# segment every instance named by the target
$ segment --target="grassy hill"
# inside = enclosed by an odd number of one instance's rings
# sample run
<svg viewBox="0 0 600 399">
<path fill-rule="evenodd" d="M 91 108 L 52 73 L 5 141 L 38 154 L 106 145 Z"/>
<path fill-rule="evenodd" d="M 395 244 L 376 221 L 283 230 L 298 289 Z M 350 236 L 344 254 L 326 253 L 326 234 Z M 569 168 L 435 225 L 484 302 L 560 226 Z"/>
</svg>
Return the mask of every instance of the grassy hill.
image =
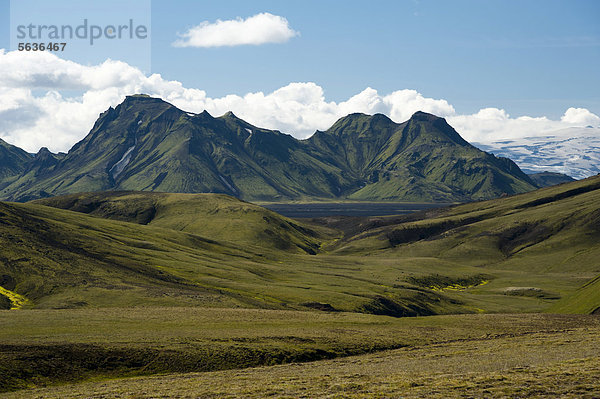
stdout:
<svg viewBox="0 0 600 399">
<path fill-rule="evenodd" d="M 305 309 L 316 307 L 372 312 L 366 306 L 373 302 L 378 303 L 385 289 L 377 278 L 369 279 L 355 258 L 309 255 L 258 244 L 244 246 L 234 240 L 219 241 L 194 234 L 162 227 L 105 219 L 36 204 L 19 204 L 1 203 L 0 208 L 0 242 L 4 249 L 0 264 L 0 273 L 5 280 L 3 287 L 29 300 L 27 307 L 59 307 L 162 305 L 244 306 L 251 307 Z M 406 301 L 406 308 L 399 306 L 389 311 L 408 314 L 460 311 L 460 305 L 436 292 L 423 292 L 420 288 L 399 284 L 397 291 Z M 282 234 L 289 234 L 278 222 L 270 226 Z"/>
<path fill-rule="evenodd" d="M 484 287 L 488 291 L 502 292 L 506 295 L 543 299 L 575 296 L 570 300 L 573 306 L 557 306 L 550 309 L 572 312 L 590 313 L 599 304 L 592 287 L 595 281 L 573 294 L 573 290 L 596 278 L 600 269 L 600 247 L 598 239 L 600 235 L 600 176 L 585 180 L 539 190 L 527 194 L 491 201 L 486 201 L 427 211 L 419 216 L 415 214 L 404 217 L 373 218 L 361 228 L 360 232 L 353 230 L 334 248 L 338 254 L 363 253 L 418 259 L 429 257 L 479 269 L 481 273 L 488 273 L 497 277 Z M 437 278 L 433 273 L 427 283 Z"/>
<path fill-rule="evenodd" d="M 3 254 L 1 273 L 6 281 L 3 287 L 27 299 L 27 307 L 74 307 L 97 306 L 168 305 L 237 306 L 276 308 L 319 308 L 401 315 L 409 315 L 469 311 L 461 307 L 457 301 L 435 292 L 430 292 L 400 281 L 394 281 L 395 287 L 382 284 L 381 277 L 372 277 L 372 269 L 379 265 L 374 264 L 363 270 L 355 258 L 323 256 L 295 255 L 283 251 L 249 247 L 243 251 L 233 242 L 219 243 L 199 236 L 166 229 L 100 219 L 45 207 L 31 215 L 30 209 L 3 207 L 4 223 L 14 222 L 7 215 L 18 216 L 13 225 L 3 230 L 2 245 L 17 242 L 28 242 L 26 246 L 13 246 Z M 390 288 L 396 297 L 392 301 L 384 297 Z"/>
<path fill-rule="evenodd" d="M 561 313 L 600 314 L 600 275 L 584 285 L 576 291 L 554 305 L 550 310 L 552 312 Z"/>
<path fill-rule="evenodd" d="M 368 251 L 404 252 L 409 249 L 413 254 L 420 253 L 445 259 L 461 259 L 471 264 L 483 266 L 501 264 L 505 267 L 519 264 L 523 259 L 528 265 L 528 270 L 551 270 L 555 268 L 568 267 L 573 269 L 595 271 L 598 265 L 592 260 L 598 248 L 595 241 L 599 233 L 598 229 L 600 213 L 597 202 L 600 195 L 600 177 L 593 177 L 585 180 L 539 190 L 526 194 L 490 201 L 486 201 L 429 210 L 421 213 L 398 217 L 384 217 L 372 218 L 357 231 L 351 229 L 343 241 L 335 250 L 339 252 Z M 581 249 L 571 263 L 564 263 L 564 259 L 549 259 L 564 251 L 568 252 L 575 248 Z M 327 224 L 327 220 L 322 220 L 321 224 Z"/>
<path fill-rule="evenodd" d="M 428 211 L 400 217 L 334 218 L 306 223 L 289 220 L 263 208 L 221 195 L 183 195 L 179 194 L 115 192 L 71 195 L 22 204 L 0 203 L 0 239 L 4 248 L 0 262 L 1 287 L 25 298 L 24 307 L 130 306 L 141 302 L 158 305 L 238 306 L 263 308 L 340 310 L 400 316 L 501 311 L 528 312 L 549 310 L 600 274 L 598 234 L 600 176 L 522 195 Z M 588 307 L 575 307 L 571 311 L 591 312 L 596 299 L 591 297 Z"/>
<path fill-rule="evenodd" d="M 309 227 L 261 207 L 225 195 L 211 194 L 179 194 L 136 192 L 104 192 L 100 193 L 84 193 L 55 197 L 33 201 L 32 203 L 76 211 L 103 218 L 141 224 L 195 234 L 215 240 L 233 242 L 244 247 L 257 247 L 312 254 L 316 254 L 323 240 L 334 238 L 338 233 L 333 230 L 313 226 Z"/>
</svg>

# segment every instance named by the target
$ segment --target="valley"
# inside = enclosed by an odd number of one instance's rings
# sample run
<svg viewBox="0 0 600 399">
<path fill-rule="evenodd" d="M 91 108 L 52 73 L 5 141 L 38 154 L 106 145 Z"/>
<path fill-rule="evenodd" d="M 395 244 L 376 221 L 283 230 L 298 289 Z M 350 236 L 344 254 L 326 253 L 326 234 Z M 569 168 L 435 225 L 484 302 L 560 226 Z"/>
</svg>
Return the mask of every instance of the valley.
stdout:
<svg viewBox="0 0 600 399">
<path fill-rule="evenodd" d="M 137 192 L 106 192 L 71 194 L 24 203 L 0 203 L 0 239 L 3 250 L 0 264 L 3 289 L 21 297 L 20 308 L 2 312 L 0 323 L 2 337 L 3 391 L 66 383 L 70 385 L 39 391 L 18 391 L 18 395 L 76 397 L 95 392 L 130 392 L 141 380 L 151 390 L 169 380 L 173 397 L 186 396 L 186 380 L 211 385 L 230 374 L 222 370 L 329 359 L 357 355 L 356 364 L 409 362 L 410 347 L 428 357 L 449 350 L 456 366 L 471 344 L 488 351 L 500 345 L 506 359 L 522 345 L 537 345 L 522 361 L 552 379 L 565 367 L 595 378 L 599 373 L 593 355 L 598 353 L 593 336 L 600 306 L 597 285 L 600 274 L 598 234 L 600 182 L 599 176 L 519 195 L 392 216 L 351 217 L 333 216 L 292 220 L 259 206 L 220 194 L 176 194 Z M 469 368 L 473 380 L 498 390 L 532 377 L 518 363 L 481 358 L 481 370 Z M 406 389 L 407 394 L 432 393 L 442 381 L 433 367 L 430 371 L 387 375 L 390 389 Z M 374 375 L 359 383 L 348 380 L 349 359 L 315 364 L 305 370 L 329 368 L 350 396 L 370 395 L 377 391 Z M 547 357 L 541 348 L 564 340 L 572 346 L 569 359 Z M 236 385 L 227 390 L 207 391 L 222 396 L 263 396 L 268 391 Z M 179 373 L 150 380 L 124 379 L 110 383 L 77 385 L 80 381 L 162 374 Z M 234 372 L 255 374 L 252 378 L 270 378 L 286 368 Z M 296 395 L 294 386 L 274 384 L 268 390 L 277 395 Z M 329 380 L 320 388 L 310 385 L 315 395 L 332 394 L 335 383 Z M 15 297 L 3 296 L 5 309 L 15 307 Z M 456 393 L 470 385 L 457 381 Z M 217 374 L 180 374 L 214 370 Z M 505 377 L 491 381 L 494 372 Z"/>
<path fill-rule="evenodd" d="M 451 205 L 446 203 L 414 203 L 402 202 L 398 203 L 392 202 L 348 202 L 333 201 L 329 202 L 283 203 L 256 203 L 289 218 L 315 218 L 333 216 L 367 217 L 374 216 L 384 216 L 408 214 L 426 209 L 446 206 Z"/>
<path fill-rule="evenodd" d="M 383 1 L 371 4 L 355 1 L 151 1 L 0 0 L 0 251 L 0 399 L 252 399 L 513 398 L 600 399 L 600 96 L 600 1 Z"/>
</svg>

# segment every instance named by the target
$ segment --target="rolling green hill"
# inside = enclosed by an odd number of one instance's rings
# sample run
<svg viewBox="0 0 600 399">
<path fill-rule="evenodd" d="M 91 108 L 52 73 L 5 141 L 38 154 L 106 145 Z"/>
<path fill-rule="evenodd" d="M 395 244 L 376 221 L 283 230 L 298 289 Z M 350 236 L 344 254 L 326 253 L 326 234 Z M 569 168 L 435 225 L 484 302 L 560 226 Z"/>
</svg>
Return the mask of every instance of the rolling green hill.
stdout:
<svg viewBox="0 0 600 399">
<path fill-rule="evenodd" d="M 280 132 L 259 128 L 240 119 L 230 112 L 216 119 L 205 111 L 199 114 L 187 113 L 160 99 L 141 95 L 127 96 L 123 103 L 101 114 L 89 134 L 64 156 L 53 155 L 44 150 L 22 174 L 13 177 L 0 191 L 0 199 L 23 201 L 55 195 L 93 191 L 126 190 L 189 193 L 224 193 L 246 200 L 271 201 L 314 199 L 397 200 L 450 202 L 491 198 L 534 190 L 534 184 L 512 161 L 483 152 L 465 142 L 442 118 L 419 112 L 406 122 L 397 124 L 383 115 L 352 114 L 340 119 L 326 132 L 317 132 L 309 139 L 300 141 Z"/>
<path fill-rule="evenodd" d="M 548 311 L 590 313 L 600 305 L 597 289 L 597 276 L 600 271 L 600 176 L 544 189 L 518 196 L 427 211 L 418 216 L 373 218 L 359 230 L 350 229 L 346 237 L 336 245 L 335 251 L 342 254 L 363 253 L 418 259 L 429 257 L 478 268 L 483 273 L 489 273 L 496 276 L 514 274 L 500 285 L 498 280 L 491 280 L 486 289 L 507 295 L 535 298 L 551 301 L 564 297 Z M 421 280 L 426 285 L 435 286 L 441 277 L 436 272 Z"/>
<path fill-rule="evenodd" d="M 1 287 L 23 297 L 23 307 L 131 306 L 136 303 L 160 305 L 237 306 L 263 308 L 341 310 L 400 316 L 499 311 L 525 312 L 550 310 L 600 273 L 598 234 L 600 176 L 512 197 L 457 206 L 397 217 L 352 218 L 327 218 L 307 224 L 293 221 L 251 204 L 218 194 L 192 195 L 134 192 L 68 195 L 24 204 L 0 203 L 0 238 L 3 250 L 0 260 Z M 563 311 L 592 312 L 598 299 L 584 290 L 585 306 L 565 307 Z"/>
<path fill-rule="evenodd" d="M 539 269 L 549 271 L 556 267 L 567 267 L 583 270 L 600 270 L 600 265 L 592 261 L 600 246 L 596 241 L 599 234 L 600 216 L 600 175 L 580 181 L 542 189 L 526 194 L 489 201 L 485 201 L 429 210 L 419 215 L 415 214 L 402 217 L 388 217 L 376 218 L 360 232 L 347 238 L 346 243 L 336 250 L 344 252 L 355 249 L 362 251 L 369 249 L 399 251 L 408 246 L 414 254 L 421 252 L 440 258 L 466 258 L 470 264 L 487 265 L 500 262 L 504 265 L 518 263 L 520 259 L 526 258 L 529 270 Z M 557 258 L 557 254 L 562 251 L 570 252 L 576 248 L 580 248 L 576 256 L 567 256 L 571 263 L 564 264 L 563 259 Z"/>
<path fill-rule="evenodd" d="M 315 254 L 319 249 L 322 240 L 337 236 L 337 232 L 332 230 L 307 226 L 261 207 L 225 195 L 211 194 L 179 194 L 136 192 L 103 192 L 101 193 L 82 193 L 37 200 L 32 203 L 76 211 L 99 217 L 165 228 L 199 235 L 220 241 L 227 240 L 243 246 L 257 246 L 285 251 Z"/>
<path fill-rule="evenodd" d="M 380 296 L 385 290 L 378 278 L 367 278 L 369 271 L 362 271 L 354 258 L 309 255 L 303 250 L 291 246 L 281 249 L 271 242 L 259 240 L 254 245 L 237 240 L 235 231 L 219 242 L 212 238 L 224 235 L 216 227 L 220 220 L 230 218 L 227 201 L 215 195 L 211 201 L 198 202 L 209 209 L 212 201 L 223 201 L 222 210 L 208 224 L 214 226 L 205 230 L 206 237 L 169 228 L 106 219 L 36 204 L 0 203 L 0 244 L 3 249 L 0 259 L 0 272 L 3 288 L 24 298 L 23 307 L 60 308 L 64 307 L 157 305 L 204 306 L 299 309 L 317 308 L 414 315 L 462 311 L 459 303 L 436 292 L 427 292 L 410 284 L 399 283 L 396 289 L 399 301 L 387 301 Z M 249 222 L 245 232 L 259 235 L 269 228 L 281 235 L 320 244 L 323 239 L 317 231 L 322 228 L 308 229 L 264 210 L 265 219 L 254 224 L 256 210 L 246 211 L 255 207 L 238 202 L 237 216 Z M 156 214 L 156 224 L 161 225 L 160 210 Z M 176 213 L 178 206 L 165 211 Z M 382 302 L 388 307 L 378 308 Z"/>
<path fill-rule="evenodd" d="M 554 306 L 549 310 L 558 313 L 600 314 L 600 276 L 599 276 L 591 280 L 576 291 L 554 305 Z"/>
<path fill-rule="evenodd" d="M 143 192 L 103 192 L 67 195 L 24 203 L 0 203 L 0 308 L 7 309 L 0 319 L 0 392 L 87 380 L 102 381 L 91 385 L 56 386 L 36 391 L 16 391 L 13 397 L 90 397 L 102 391 L 108 396 L 131 394 L 145 387 L 144 395 L 168 394 L 188 396 L 201 384 L 212 381 L 206 394 L 237 395 L 250 391 L 259 396 L 274 394 L 270 387 L 228 386 L 227 381 L 243 372 L 270 382 L 283 372 L 287 377 L 277 386 L 277 394 L 309 391 L 318 396 L 339 393 L 341 388 L 331 382 L 318 389 L 310 378 L 295 389 L 295 375 L 315 367 L 315 375 L 333 375 L 344 380 L 343 392 L 393 394 L 401 385 L 406 393 L 444 392 L 451 369 L 453 393 L 472 393 L 471 378 L 477 378 L 477 393 L 558 392 L 544 385 L 560 380 L 562 392 L 592 393 L 597 379 L 597 317 L 538 313 L 597 313 L 599 308 L 600 243 L 600 180 L 599 176 L 515 196 L 436 209 L 403 216 L 359 218 L 332 217 L 299 222 L 222 194 L 174 194 Z M 126 380 L 116 378 L 155 374 L 222 370 L 290 362 L 294 365 L 180 376 L 172 375 Z M 357 357 L 307 365 L 298 362 L 361 354 Z M 402 369 L 378 378 L 383 363 L 392 370 L 401 361 Z M 370 376 L 358 386 L 353 376 L 361 376 L 366 365 Z M 423 374 L 424 360 L 433 368 Z M 406 385 L 407 371 L 414 384 Z M 466 363 L 471 374 L 463 378 Z M 499 375 L 489 378 L 490 369 Z"/>
</svg>

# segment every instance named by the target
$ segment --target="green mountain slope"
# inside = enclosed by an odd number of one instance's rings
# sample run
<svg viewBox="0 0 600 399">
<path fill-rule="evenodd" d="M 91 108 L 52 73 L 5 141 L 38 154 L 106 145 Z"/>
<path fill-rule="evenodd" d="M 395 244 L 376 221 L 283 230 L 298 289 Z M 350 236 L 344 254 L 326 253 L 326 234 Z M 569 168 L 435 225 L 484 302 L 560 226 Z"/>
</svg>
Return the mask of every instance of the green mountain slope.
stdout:
<svg viewBox="0 0 600 399">
<path fill-rule="evenodd" d="M 591 312 L 600 306 L 596 280 L 590 283 L 600 272 L 600 176 L 551 187 L 512 197 L 468 204 L 401 217 L 373 218 L 358 230 L 351 231 L 334 249 L 341 254 L 377 254 L 383 256 L 418 259 L 430 257 L 460 265 L 476 267 L 482 273 L 497 276 L 483 289 L 490 294 L 536 298 L 550 303 L 562 298 L 550 311 L 577 312 Z M 425 285 L 442 287 L 450 270 L 442 273 L 436 271 L 418 278 Z"/>
<path fill-rule="evenodd" d="M 125 190 L 194 193 L 223 193 L 247 200 L 335 199 L 437 201 L 460 201 L 496 197 L 504 193 L 511 194 L 533 190 L 534 186 L 512 161 L 487 154 L 466 143 L 442 118 L 418 112 L 407 122 L 398 125 L 382 115 L 373 116 L 354 114 L 341 119 L 325 132 L 317 132 L 311 139 L 300 141 L 280 132 L 257 128 L 229 113 L 215 119 L 206 112 L 199 114 L 186 113 L 159 99 L 142 95 L 128 96 L 122 104 L 101 114 L 89 134 L 63 157 L 56 157 L 43 168 L 33 166 L 1 191 L 3 199 L 21 201 L 61 194 L 109 190 Z"/>
<path fill-rule="evenodd" d="M 339 250 L 350 250 L 355 247 L 360 250 L 374 248 L 382 250 L 401 251 L 407 245 L 413 254 L 422 252 L 439 258 L 460 259 L 482 266 L 500 264 L 504 267 L 525 267 L 529 270 L 558 270 L 562 267 L 584 271 L 600 271 L 600 265 L 592 261 L 600 249 L 597 239 L 600 234 L 600 175 L 588 179 L 551 187 L 512 197 L 429 210 L 424 213 L 397 217 L 374 218 L 370 225 L 364 226 L 361 232 L 350 236 Z"/>
<path fill-rule="evenodd" d="M 7 188 L 11 194 L 6 198 L 21 201 L 51 195 L 112 189 L 192 193 L 210 192 L 227 193 L 241 198 L 260 199 L 297 198 L 303 196 L 333 196 L 331 184 L 349 184 L 343 177 L 342 171 L 310 157 L 300 150 L 301 144 L 290 136 L 274 131 L 257 128 L 237 118 L 231 112 L 219 118 L 214 118 L 206 112 L 197 115 L 184 112 L 161 100 L 144 96 L 130 96 L 120 105 L 103 113 L 87 137 L 72 148 L 64 159 L 44 176 L 33 178 L 28 174 Z"/>
<path fill-rule="evenodd" d="M 2 186 L 2 181 L 13 176 L 20 174 L 26 169 L 27 164 L 31 161 L 32 157 L 27 153 L 18 147 L 11 145 L 0 139 L 0 189 Z"/>
<path fill-rule="evenodd" d="M 591 314 L 600 314 L 600 274 L 599 276 L 591 280 L 575 292 L 555 304 L 550 310 L 551 312 L 560 313 Z"/>
</svg>

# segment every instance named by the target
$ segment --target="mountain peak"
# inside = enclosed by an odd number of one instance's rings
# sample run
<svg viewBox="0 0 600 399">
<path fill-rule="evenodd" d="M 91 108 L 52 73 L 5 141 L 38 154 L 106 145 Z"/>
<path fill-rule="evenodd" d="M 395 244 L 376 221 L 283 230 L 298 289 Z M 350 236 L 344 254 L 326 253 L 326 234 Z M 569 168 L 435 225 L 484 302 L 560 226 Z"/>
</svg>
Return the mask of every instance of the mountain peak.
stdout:
<svg viewBox="0 0 600 399">
<path fill-rule="evenodd" d="M 47 147 L 42 147 L 35 156 L 33 161 L 30 165 L 30 169 L 34 171 L 36 176 L 51 172 L 53 169 L 63 157 L 63 155 L 51 153 Z"/>
<path fill-rule="evenodd" d="M 357 112 L 353 113 L 351 113 L 339 119 L 350 119 L 364 117 L 370 117 L 371 115 L 369 114 Z"/>
<path fill-rule="evenodd" d="M 36 157 L 46 156 L 47 154 L 51 154 L 51 153 L 47 147 L 41 147 L 36 155 Z"/>
<path fill-rule="evenodd" d="M 228 118 L 239 119 L 232 111 L 229 111 L 225 113 L 222 117 Z"/>
<path fill-rule="evenodd" d="M 6 142 L 0 138 L 0 180 L 5 177 L 11 176 L 22 172 L 25 170 L 26 166 L 32 159 L 31 155 L 18 147 L 17 147 Z"/>
<path fill-rule="evenodd" d="M 197 117 L 208 119 L 214 119 L 214 118 L 207 110 L 203 110 L 201 113 L 197 114 Z"/>
<path fill-rule="evenodd" d="M 146 94 L 136 94 L 134 95 L 130 95 L 126 96 L 124 100 L 120 105 L 123 105 L 127 107 L 135 105 L 146 106 L 152 104 L 166 104 L 172 107 L 174 107 L 172 104 L 168 103 L 162 99 L 156 97 L 152 97 Z"/>
<path fill-rule="evenodd" d="M 409 124 L 424 124 L 426 130 L 437 134 L 441 134 L 455 143 L 464 146 L 471 146 L 468 142 L 462 138 L 458 132 L 451 126 L 447 122 L 444 118 L 435 115 L 420 111 L 416 111 L 411 117 L 408 122 Z"/>
<path fill-rule="evenodd" d="M 143 94 L 136 94 L 132 95 L 127 95 L 125 99 L 125 101 L 165 101 L 160 98 L 154 97 L 149 96 L 151 95 Z"/>
<path fill-rule="evenodd" d="M 395 125 L 395 123 L 386 115 L 378 113 L 372 115 L 363 113 L 352 113 L 338 119 L 326 132 L 333 132 L 339 129 L 350 129 L 354 130 L 358 128 L 360 130 L 368 128 L 370 126 L 382 123 L 388 125 Z"/>
<path fill-rule="evenodd" d="M 437 121 L 438 120 L 443 120 L 444 118 L 439 117 L 435 115 L 421 111 L 417 111 L 411 116 L 410 120 L 420 121 L 433 122 Z"/>
</svg>

